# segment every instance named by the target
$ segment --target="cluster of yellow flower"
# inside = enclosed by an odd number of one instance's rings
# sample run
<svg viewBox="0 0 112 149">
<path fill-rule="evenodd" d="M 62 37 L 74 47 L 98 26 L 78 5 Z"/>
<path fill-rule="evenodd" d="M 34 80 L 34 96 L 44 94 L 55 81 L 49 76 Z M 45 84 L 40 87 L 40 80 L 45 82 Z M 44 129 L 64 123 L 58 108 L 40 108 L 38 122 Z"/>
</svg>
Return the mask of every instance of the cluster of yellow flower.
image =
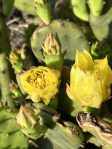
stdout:
<svg viewBox="0 0 112 149">
<path fill-rule="evenodd" d="M 108 100 L 110 95 L 111 91 L 110 87 L 112 83 L 112 71 L 108 64 L 107 56 L 105 59 L 93 60 L 90 54 L 85 50 L 82 52 L 77 51 L 75 59 L 75 63 L 72 67 L 70 73 L 70 85 L 67 84 L 67 88 L 66 90 L 68 95 L 70 99 L 74 101 L 78 101 L 81 105 L 83 107 L 87 107 L 87 106 L 91 107 L 100 108 L 101 104 L 105 101 Z M 43 66 L 38 66 L 40 67 L 35 67 L 23 73 L 20 77 L 20 82 L 23 89 L 26 93 L 28 93 L 33 102 L 38 102 L 42 99 L 45 104 L 48 104 L 53 97 L 58 93 L 59 89 L 60 79 L 60 74 L 61 76 L 60 70 L 57 70 L 53 69 Z M 45 52 L 45 55 L 51 55 L 49 56 L 55 55 L 60 56 L 61 52 L 60 45 L 58 45 L 58 42 L 55 37 L 51 34 L 49 34 L 42 47 L 43 47 L 43 51 Z"/>
<path fill-rule="evenodd" d="M 75 64 L 72 66 L 70 74 L 70 85 L 71 86 L 67 85 L 67 93 L 69 97 L 73 100 L 78 100 L 81 104 L 83 106 L 88 106 L 98 108 L 101 106 L 101 103 L 109 99 L 109 98 L 111 91 L 110 86 L 112 82 L 112 72 L 110 66 L 109 68 L 107 57 L 103 59 L 99 60 L 94 60 L 93 62 L 91 55 L 85 50 L 81 53 L 77 51 L 75 60 Z"/>
</svg>

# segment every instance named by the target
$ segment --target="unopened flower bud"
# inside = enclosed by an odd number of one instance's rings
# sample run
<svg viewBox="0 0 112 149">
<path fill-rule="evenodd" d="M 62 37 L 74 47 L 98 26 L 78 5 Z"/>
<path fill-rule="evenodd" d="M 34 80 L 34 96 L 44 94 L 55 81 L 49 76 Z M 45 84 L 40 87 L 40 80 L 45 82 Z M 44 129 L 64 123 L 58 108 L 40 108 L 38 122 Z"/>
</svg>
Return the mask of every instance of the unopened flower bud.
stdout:
<svg viewBox="0 0 112 149">
<path fill-rule="evenodd" d="M 18 73 L 20 73 L 22 71 L 23 67 L 23 62 L 26 57 L 25 54 L 25 50 L 23 49 L 19 49 L 21 50 L 12 51 L 14 50 L 11 51 L 9 56 L 9 60 L 11 63 L 14 70 Z"/>
<path fill-rule="evenodd" d="M 16 118 L 17 118 L 17 122 L 20 126 L 22 128 L 30 128 L 35 126 L 37 122 L 37 120 L 34 112 L 32 107 L 29 105 L 24 105 L 26 106 L 21 106 Z"/>
<path fill-rule="evenodd" d="M 44 135 L 47 129 L 45 125 L 40 124 L 40 117 L 36 115 L 34 111 L 32 106 L 28 104 L 24 106 L 21 106 L 16 118 L 17 120 L 17 122 L 20 126 L 21 131 L 27 136 L 30 138 L 35 139 L 37 139 L 43 135 Z"/>
<path fill-rule="evenodd" d="M 59 42 L 59 41 L 56 36 L 55 36 L 51 33 L 49 33 L 46 38 L 44 44 L 42 46 L 43 50 L 45 55 L 60 55 L 61 53 L 61 46 Z"/>
</svg>

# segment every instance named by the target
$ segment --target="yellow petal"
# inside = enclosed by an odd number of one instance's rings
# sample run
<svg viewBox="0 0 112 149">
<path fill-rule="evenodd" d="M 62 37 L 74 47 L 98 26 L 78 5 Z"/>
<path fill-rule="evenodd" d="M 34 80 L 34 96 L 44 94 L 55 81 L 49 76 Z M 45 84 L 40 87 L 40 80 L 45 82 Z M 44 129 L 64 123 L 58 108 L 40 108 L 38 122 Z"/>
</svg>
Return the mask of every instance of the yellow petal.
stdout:
<svg viewBox="0 0 112 149">
<path fill-rule="evenodd" d="M 78 51 L 77 50 L 75 61 L 75 66 L 78 67 L 83 70 L 92 69 L 93 69 L 93 65 L 94 66 L 92 58 L 89 53 L 88 53 L 85 49 L 82 53 Z"/>
<path fill-rule="evenodd" d="M 110 66 L 109 68 L 107 57 L 101 60 L 97 60 L 93 61 L 91 56 L 90 55 L 87 51 L 83 51 L 81 54 L 81 52 L 77 52 L 76 55 L 76 60 L 74 65 L 72 66 L 70 74 L 70 86 L 67 86 L 67 93 L 70 99 L 76 101 L 74 100 L 78 100 L 80 102 L 82 106 L 86 107 L 87 106 L 98 108 L 101 106 L 102 102 L 103 102 L 109 99 L 111 88 L 110 90 L 110 86 L 112 82 L 112 72 Z"/>
</svg>

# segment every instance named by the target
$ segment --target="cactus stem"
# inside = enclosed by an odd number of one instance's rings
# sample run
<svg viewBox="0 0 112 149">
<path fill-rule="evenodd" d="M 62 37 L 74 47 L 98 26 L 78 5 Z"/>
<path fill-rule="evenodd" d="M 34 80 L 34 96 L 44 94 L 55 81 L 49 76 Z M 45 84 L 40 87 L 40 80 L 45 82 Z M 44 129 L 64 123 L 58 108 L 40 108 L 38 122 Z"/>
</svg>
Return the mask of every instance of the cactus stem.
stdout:
<svg viewBox="0 0 112 149">
<path fill-rule="evenodd" d="M 6 104 L 10 107 L 13 107 L 13 102 L 10 95 L 10 90 L 9 85 L 11 81 L 10 75 L 9 72 L 9 67 L 7 57 L 8 53 L 10 50 L 11 49 L 10 44 L 9 38 L 8 31 L 5 20 L 5 18 L 1 12 L 0 14 L 0 82 L 1 92 L 1 96 L 3 103 L 3 105 L 7 105 Z"/>
<path fill-rule="evenodd" d="M 10 96 L 10 91 L 9 86 L 10 82 L 10 78 L 8 70 L 8 66 L 6 58 L 6 54 L 5 53 L 1 53 L 0 56 L 0 79 L 1 89 L 3 104 L 5 105 L 7 101 L 7 103 L 11 108 L 13 104 L 12 101 L 12 100 Z"/>
</svg>

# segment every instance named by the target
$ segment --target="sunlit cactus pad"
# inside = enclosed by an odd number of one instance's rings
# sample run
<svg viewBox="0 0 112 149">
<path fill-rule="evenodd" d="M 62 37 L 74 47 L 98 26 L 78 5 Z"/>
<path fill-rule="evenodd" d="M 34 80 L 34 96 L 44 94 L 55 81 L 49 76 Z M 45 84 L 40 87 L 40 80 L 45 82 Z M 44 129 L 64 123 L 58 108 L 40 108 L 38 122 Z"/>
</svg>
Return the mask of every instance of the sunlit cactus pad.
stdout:
<svg viewBox="0 0 112 149">
<path fill-rule="evenodd" d="M 38 59 L 43 59 L 42 50 L 41 51 L 41 46 L 44 41 L 47 34 L 51 32 L 58 35 L 60 41 L 62 46 L 62 52 L 65 53 L 65 60 L 72 61 L 70 60 L 74 60 L 76 50 L 80 50 L 81 51 L 85 49 L 89 50 L 89 45 L 87 40 L 85 36 L 81 30 L 79 26 L 76 25 L 71 22 L 63 20 L 56 20 L 49 24 L 49 25 L 38 28 L 37 29 L 33 34 L 32 38 L 31 39 L 31 44 L 33 52 Z"/>
</svg>

